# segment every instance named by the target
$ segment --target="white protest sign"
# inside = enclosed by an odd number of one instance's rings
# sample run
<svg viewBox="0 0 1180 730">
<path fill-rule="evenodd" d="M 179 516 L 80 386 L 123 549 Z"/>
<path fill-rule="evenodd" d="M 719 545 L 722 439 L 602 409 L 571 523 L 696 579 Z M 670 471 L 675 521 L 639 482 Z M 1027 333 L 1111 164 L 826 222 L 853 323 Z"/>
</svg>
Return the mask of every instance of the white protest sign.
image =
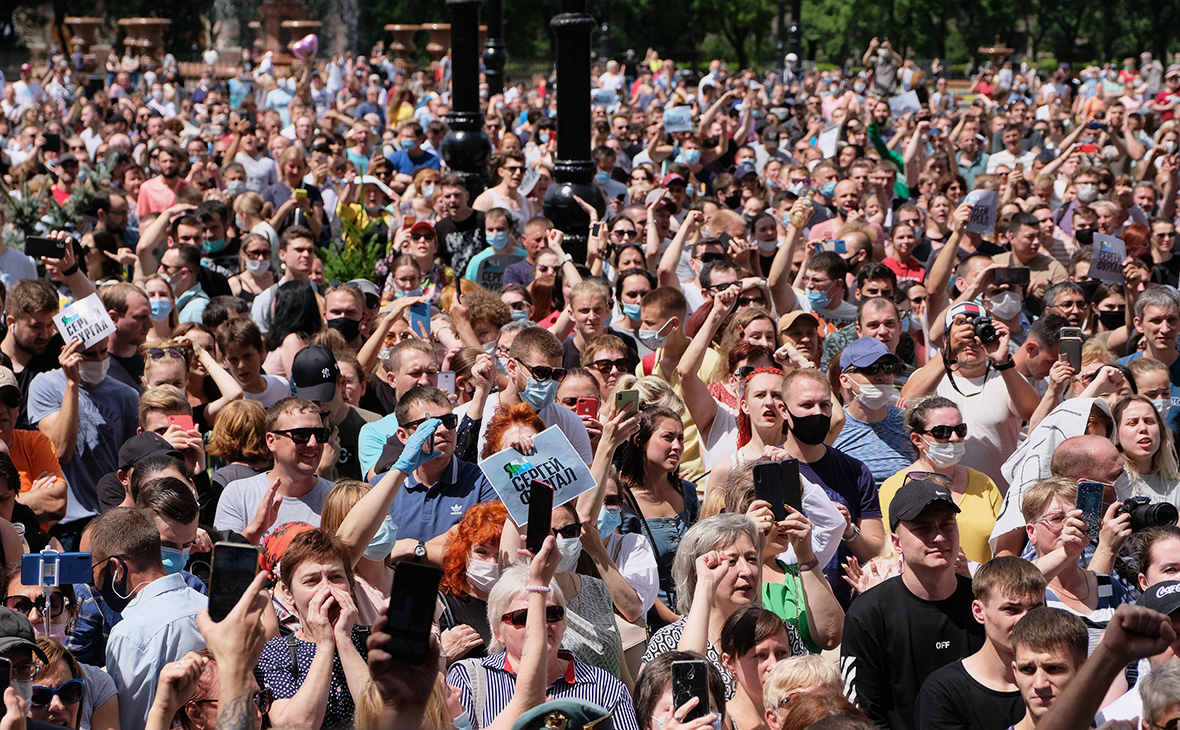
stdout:
<svg viewBox="0 0 1180 730">
<path fill-rule="evenodd" d="M 588 468 L 562 432 L 555 424 L 533 438 L 535 454 L 526 457 L 512 448 L 496 453 L 479 463 L 479 467 L 504 503 L 515 524 L 522 526 L 528 522 L 528 501 L 531 484 L 534 479 L 544 482 L 555 488 L 553 503 L 555 508 L 570 501 L 594 487 L 595 482 Z"/>
<path fill-rule="evenodd" d="M 81 340 L 84 348 L 89 348 L 116 331 L 116 327 L 96 292 L 85 298 L 74 302 L 54 316 L 54 321 L 65 342 L 68 343 L 74 339 Z"/>
<path fill-rule="evenodd" d="M 835 157 L 837 149 L 837 144 L 841 127 L 838 125 L 834 125 L 819 134 L 816 145 L 823 155 L 824 158 L 831 158 Z"/>
<path fill-rule="evenodd" d="M 682 106 L 669 109 L 664 112 L 664 128 L 667 133 L 692 132 L 691 107 L 687 106 Z"/>
<path fill-rule="evenodd" d="M 1113 236 L 1098 233 L 1094 233 L 1089 273 L 1089 277 L 1113 283 L 1125 283 L 1125 277 L 1123 273 L 1123 263 L 1126 258 L 1126 249 L 1124 241 Z"/>
<path fill-rule="evenodd" d="M 920 111 L 923 108 L 915 91 L 912 90 L 894 95 L 888 99 L 892 116 L 899 117 L 907 113 Z"/>
<path fill-rule="evenodd" d="M 966 197 L 965 202 L 973 206 L 969 219 L 965 227 L 967 231 L 983 235 L 993 235 L 995 226 L 998 201 L 998 191 L 973 190 Z"/>
<path fill-rule="evenodd" d="M 540 172 L 534 167 L 528 167 L 525 171 L 520 185 L 518 191 L 520 195 L 527 196 L 533 189 L 540 178 Z"/>
</svg>

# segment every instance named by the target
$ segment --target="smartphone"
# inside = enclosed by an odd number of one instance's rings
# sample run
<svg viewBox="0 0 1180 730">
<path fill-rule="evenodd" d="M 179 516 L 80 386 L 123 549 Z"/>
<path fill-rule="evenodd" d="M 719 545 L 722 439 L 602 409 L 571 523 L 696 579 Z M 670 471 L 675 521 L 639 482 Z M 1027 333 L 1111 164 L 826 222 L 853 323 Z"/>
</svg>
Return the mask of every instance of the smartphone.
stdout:
<svg viewBox="0 0 1180 730">
<path fill-rule="evenodd" d="M 45 142 L 42 149 L 47 152 L 60 152 L 61 148 L 61 136 L 55 133 L 44 133 Z"/>
<path fill-rule="evenodd" d="M 427 302 L 418 302 L 410 306 L 410 327 L 413 334 L 423 339 L 429 340 L 430 336 L 430 304 Z"/>
<path fill-rule="evenodd" d="M 294 189 L 294 200 L 301 200 L 307 197 L 307 189 Z"/>
<path fill-rule="evenodd" d="M 1079 147 L 1079 151 L 1085 154 L 1089 154 L 1091 155 L 1096 154 L 1097 150 L 1097 145 L 1093 144 L 1081 144 Z"/>
<path fill-rule="evenodd" d="M 629 404 L 634 404 L 633 412 L 637 412 L 639 407 L 639 391 L 636 389 L 626 389 L 616 393 L 615 410 L 620 411 Z"/>
<path fill-rule="evenodd" d="M 1074 370 L 1075 373 L 1080 372 L 1081 367 L 1082 345 L 1082 341 L 1080 337 L 1066 337 L 1063 335 L 1059 341 L 1059 353 L 1065 356 L 1066 360 Z"/>
<path fill-rule="evenodd" d="M 694 696 L 698 699 L 697 705 L 684 714 L 683 718 L 685 722 L 702 717 L 710 712 L 709 708 L 708 683 L 708 668 L 704 660 L 682 660 L 672 662 L 672 688 L 673 700 L 672 705 L 674 713 Z"/>
<path fill-rule="evenodd" d="M 781 477 L 781 470 L 779 462 L 763 462 L 755 465 L 753 469 L 753 475 L 755 498 L 769 503 L 772 511 L 773 519 L 777 522 L 785 519 L 787 515 L 783 494 L 783 487 Z"/>
<path fill-rule="evenodd" d="M 455 388 L 456 384 L 455 379 L 456 377 L 454 371 L 439 371 L 437 377 L 437 387 L 451 395 L 455 395 Z"/>
<path fill-rule="evenodd" d="M 12 665 L 9 659 L 0 657 L 0 696 L 8 688 L 11 678 L 11 671 Z M 6 713 L 6 708 L 3 702 L 0 702 L 0 717 L 4 717 Z"/>
<path fill-rule="evenodd" d="M 845 240 L 831 240 L 821 242 L 820 247 L 820 251 L 828 251 L 843 255 L 847 253 L 846 248 Z"/>
<path fill-rule="evenodd" d="M 553 486 L 539 480 L 533 480 L 530 486 L 528 507 L 529 517 L 527 525 L 526 542 L 526 549 L 535 554 L 539 552 L 546 538 L 550 533 L 554 494 Z"/>
<path fill-rule="evenodd" d="M 1088 528 L 1087 532 L 1091 540 L 1097 539 L 1102 515 L 1102 504 L 1105 485 L 1100 482 L 1084 480 L 1078 480 L 1075 506 L 1082 511 L 1081 519 L 1086 522 Z"/>
<path fill-rule="evenodd" d="M 994 270 L 994 283 L 998 286 L 1027 286 L 1030 281 L 1030 271 L 1029 267 L 1011 267 L 1007 268 Z"/>
<path fill-rule="evenodd" d="M 732 239 L 732 237 L 726 232 L 722 231 L 718 236 L 718 239 L 723 247 L 728 251 L 729 245 Z"/>
<path fill-rule="evenodd" d="M 259 553 L 257 548 L 251 545 L 227 542 L 217 542 L 213 548 L 208 597 L 208 608 L 211 618 L 215 621 L 224 620 L 248 589 L 259 568 Z"/>
<path fill-rule="evenodd" d="M 1080 339 L 1083 337 L 1083 332 L 1081 327 L 1071 327 L 1067 326 L 1060 328 L 1060 337 L 1070 337 Z"/>
<path fill-rule="evenodd" d="M 598 400 L 594 398 L 579 398 L 577 401 L 575 411 L 578 416 L 586 416 L 595 420 L 598 415 Z"/>
<path fill-rule="evenodd" d="M 788 459 L 780 462 L 781 467 L 783 500 L 785 504 L 801 514 L 805 514 L 803 507 L 798 459 Z"/>
<path fill-rule="evenodd" d="M 169 426 L 175 425 L 187 431 L 191 431 L 196 429 L 194 421 L 192 417 L 188 415 L 173 415 L 167 417 Z"/>
<path fill-rule="evenodd" d="M 600 235 L 602 223 L 600 222 L 594 222 L 591 227 L 591 236 L 596 237 Z"/>
<path fill-rule="evenodd" d="M 57 259 L 64 257 L 68 241 L 66 240 L 35 236 L 28 236 L 25 241 L 24 252 L 36 261 L 43 257 Z"/>
<path fill-rule="evenodd" d="M 464 280 L 461 275 L 456 275 L 455 282 L 456 294 L 461 297 L 463 293 L 463 284 Z"/>
<path fill-rule="evenodd" d="M 416 216 L 407 215 L 404 219 L 403 226 L 408 229 L 413 226 L 416 222 Z"/>
<path fill-rule="evenodd" d="M 384 648 L 395 661 L 413 665 L 422 665 L 427 661 L 438 594 L 438 588 L 442 575 L 441 569 L 435 566 L 409 561 L 402 561 L 395 564 L 385 631 L 390 637 Z"/>
<path fill-rule="evenodd" d="M 92 557 L 91 553 L 71 552 L 58 552 L 49 550 L 45 552 L 24 554 L 21 558 L 21 584 L 28 586 L 59 586 L 64 584 L 87 583 L 92 580 Z"/>
<path fill-rule="evenodd" d="M 1016 162 L 1014 166 L 1014 170 L 1023 173 L 1024 169 L 1024 163 L 1020 162 Z"/>
</svg>

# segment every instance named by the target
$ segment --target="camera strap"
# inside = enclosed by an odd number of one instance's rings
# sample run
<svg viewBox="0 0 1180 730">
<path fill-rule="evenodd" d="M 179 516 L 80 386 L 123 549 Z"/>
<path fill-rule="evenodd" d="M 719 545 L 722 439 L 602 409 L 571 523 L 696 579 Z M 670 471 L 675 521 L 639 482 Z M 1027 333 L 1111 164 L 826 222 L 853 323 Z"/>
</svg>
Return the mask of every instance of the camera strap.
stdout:
<svg viewBox="0 0 1180 730">
<path fill-rule="evenodd" d="M 945 377 L 950 383 L 953 389 L 960 395 L 966 398 L 974 397 L 984 392 L 984 386 L 980 387 L 979 391 L 973 394 L 967 394 L 960 390 L 955 380 L 952 369 L 947 357 L 947 352 L 950 347 L 942 349 L 941 357 L 944 367 Z M 986 385 L 986 378 L 991 369 L 991 363 L 988 361 L 984 376 L 984 385 Z"/>
</svg>

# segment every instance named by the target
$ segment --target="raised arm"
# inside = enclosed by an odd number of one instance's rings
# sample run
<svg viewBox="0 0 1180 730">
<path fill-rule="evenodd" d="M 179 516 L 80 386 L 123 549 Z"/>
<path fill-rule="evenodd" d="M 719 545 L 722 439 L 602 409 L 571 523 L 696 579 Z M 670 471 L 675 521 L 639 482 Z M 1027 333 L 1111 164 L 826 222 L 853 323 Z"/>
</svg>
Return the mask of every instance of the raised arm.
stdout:
<svg viewBox="0 0 1180 730">
<path fill-rule="evenodd" d="M 62 400 L 61 409 L 40 419 L 37 428 L 49 438 L 62 463 L 72 461 L 76 452 L 79 423 L 79 391 L 81 384 L 79 365 L 82 360 L 82 341 L 75 339 L 65 346 L 59 357 L 59 362 L 66 376 L 66 382 Z"/>
<path fill-rule="evenodd" d="M 661 256 L 657 271 L 658 286 L 665 287 L 680 288 L 680 283 L 677 273 L 677 268 L 680 263 L 686 240 L 695 236 L 703 221 L 703 214 L 699 211 L 693 210 L 688 212 L 686 219 L 673 238 L 671 243 Z"/>
<path fill-rule="evenodd" d="M 711 309 L 704 323 L 691 340 L 677 366 L 677 372 L 681 380 L 682 394 L 687 408 L 703 439 L 708 437 L 717 414 L 718 404 L 699 375 L 706 353 L 711 347 L 717 330 L 732 310 L 739 293 L 738 286 L 731 286 L 715 295 Z"/>
<path fill-rule="evenodd" d="M 788 215 L 788 220 L 784 222 L 786 229 L 786 238 L 773 258 L 771 267 L 767 277 L 767 283 L 776 311 L 780 316 L 795 310 L 797 303 L 797 296 L 790 280 L 790 275 L 796 249 L 802 237 L 802 228 L 806 226 L 814 210 L 805 198 L 800 198 L 795 201 Z M 793 223 L 797 215 L 803 217 L 803 226 L 796 228 Z"/>
</svg>

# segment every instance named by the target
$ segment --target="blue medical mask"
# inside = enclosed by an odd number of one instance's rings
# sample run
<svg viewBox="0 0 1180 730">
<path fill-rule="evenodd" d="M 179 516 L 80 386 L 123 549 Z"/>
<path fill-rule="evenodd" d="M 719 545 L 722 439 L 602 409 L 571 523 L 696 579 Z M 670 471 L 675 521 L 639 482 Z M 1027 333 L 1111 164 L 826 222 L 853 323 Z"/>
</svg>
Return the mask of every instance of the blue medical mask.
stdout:
<svg viewBox="0 0 1180 730">
<path fill-rule="evenodd" d="M 173 302 L 168 299 L 153 299 L 150 304 L 151 308 L 150 319 L 155 322 L 161 322 L 167 320 L 173 309 Z"/>
<path fill-rule="evenodd" d="M 395 298 L 399 298 L 416 297 L 422 295 L 423 291 L 420 287 L 419 289 L 405 291 L 399 290 L 395 290 L 394 295 Z"/>
<path fill-rule="evenodd" d="M 246 191 L 246 185 L 245 181 L 239 180 L 235 180 L 226 182 L 226 192 L 232 195 L 238 195 Z"/>
<path fill-rule="evenodd" d="M 639 321 L 641 317 L 641 308 L 640 304 L 636 303 L 634 304 L 622 304 L 622 310 L 624 315 L 633 321 Z"/>
<path fill-rule="evenodd" d="M 203 250 L 208 253 L 216 253 L 225 249 L 227 245 L 227 240 L 223 238 L 212 241 L 203 241 L 202 246 Z"/>
<path fill-rule="evenodd" d="M 600 185 L 604 185 L 608 183 L 611 178 L 610 173 L 603 171 L 598 171 L 595 175 L 595 182 Z"/>
<path fill-rule="evenodd" d="M 819 309 L 823 309 L 829 304 L 830 300 L 829 293 L 825 290 L 805 290 L 805 296 L 811 306 L 813 311 Z"/>
<path fill-rule="evenodd" d="M 384 560 L 390 555 L 398 533 L 398 528 L 390 516 L 386 515 L 381 525 L 369 544 L 364 553 L 365 558 L 376 561 Z"/>
<path fill-rule="evenodd" d="M 508 243 L 508 233 L 505 231 L 499 231 L 491 233 L 486 233 L 485 236 L 487 242 L 493 249 L 500 249 L 505 247 Z"/>
<path fill-rule="evenodd" d="M 473 725 L 468 713 L 465 709 L 460 715 L 452 720 L 452 723 L 454 730 L 473 730 Z"/>
<path fill-rule="evenodd" d="M 820 194 L 825 198 L 831 199 L 834 194 L 836 186 L 836 181 L 831 181 L 821 186 L 819 190 Z"/>
<path fill-rule="evenodd" d="M 511 316 L 514 321 L 524 321 L 528 319 L 528 313 L 527 309 L 512 309 L 511 312 Z"/>
<path fill-rule="evenodd" d="M 415 152 L 418 148 L 418 143 L 416 139 L 407 139 L 402 144 L 402 149 L 407 151 L 409 153 Z"/>
<path fill-rule="evenodd" d="M 655 331 L 639 329 L 637 334 L 640 341 L 647 348 L 653 350 L 657 350 L 665 347 L 668 337 L 660 334 L 668 327 L 668 322 L 659 330 Z"/>
<path fill-rule="evenodd" d="M 187 564 L 189 559 L 189 549 L 181 550 L 169 547 L 161 546 L 161 555 L 163 564 L 166 574 L 171 575 L 181 572 Z"/>
<path fill-rule="evenodd" d="M 529 376 L 525 390 L 521 394 L 522 400 L 539 413 L 543 409 L 552 404 L 555 399 L 559 384 L 553 380 L 539 381 Z"/>
<path fill-rule="evenodd" d="M 604 505 L 601 509 L 597 522 L 600 537 L 604 541 L 620 527 L 622 522 L 621 515 L 621 508 L 617 507 L 608 507 Z"/>
<path fill-rule="evenodd" d="M 690 149 L 684 149 L 683 155 L 685 164 L 694 165 L 699 163 L 701 154 L 700 149 L 694 148 Z"/>
<path fill-rule="evenodd" d="M 497 371 L 501 374 L 507 375 L 507 365 L 510 358 L 502 357 L 497 357 L 495 363 Z"/>
</svg>

